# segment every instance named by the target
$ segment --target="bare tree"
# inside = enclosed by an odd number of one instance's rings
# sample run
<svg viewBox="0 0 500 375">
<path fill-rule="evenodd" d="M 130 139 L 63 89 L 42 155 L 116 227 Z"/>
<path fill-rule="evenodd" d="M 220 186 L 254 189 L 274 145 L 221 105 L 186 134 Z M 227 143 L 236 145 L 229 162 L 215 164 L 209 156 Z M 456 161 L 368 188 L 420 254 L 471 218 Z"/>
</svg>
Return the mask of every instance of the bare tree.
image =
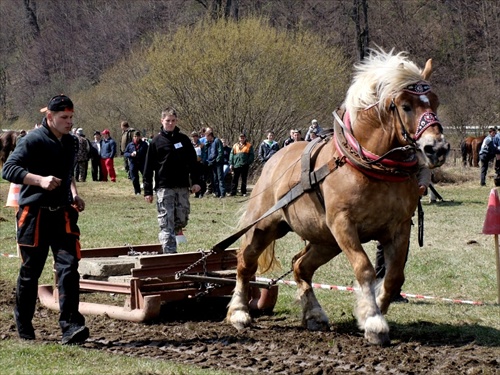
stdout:
<svg viewBox="0 0 500 375">
<path fill-rule="evenodd" d="M 368 18 L 368 7 L 367 0 L 354 0 L 353 11 L 352 17 L 354 22 L 356 26 L 356 37 L 358 49 L 359 59 L 363 60 L 367 53 L 369 46 L 370 39 L 369 35 Z"/>
<path fill-rule="evenodd" d="M 34 0 L 24 0 L 24 7 L 26 12 L 26 16 L 28 21 L 28 25 L 30 26 L 31 32 L 34 37 L 36 37 L 40 35 L 40 29 L 37 18 L 36 13 L 36 1 Z"/>
<path fill-rule="evenodd" d="M 237 20 L 239 16 L 239 0 L 194 0 L 205 8 L 211 19 L 216 20 L 221 18 L 228 19 L 232 17 Z"/>
</svg>

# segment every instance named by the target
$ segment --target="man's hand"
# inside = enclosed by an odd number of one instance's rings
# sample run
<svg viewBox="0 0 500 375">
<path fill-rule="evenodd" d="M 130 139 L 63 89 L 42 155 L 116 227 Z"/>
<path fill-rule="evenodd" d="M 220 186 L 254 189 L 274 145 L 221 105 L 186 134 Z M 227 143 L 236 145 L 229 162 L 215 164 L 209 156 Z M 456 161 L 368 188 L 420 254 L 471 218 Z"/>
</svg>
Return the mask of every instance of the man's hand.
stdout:
<svg viewBox="0 0 500 375">
<path fill-rule="evenodd" d="M 46 190 L 50 191 L 55 189 L 61 185 L 61 179 L 53 176 L 49 176 L 45 177 L 41 177 L 39 181 L 39 186 Z"/>
<path fill-rule="evenodd" d="M 85 204 L 84 200 L 77 195 L 75 196 L 74 197 L 74 202 L 73 206 L 80 212 L 84 210 L 85 208 Z"/>
<path fill-rule="evenodd" d="M 427 189 L 424 185 L 420 185 L 419 188 L 419 196 L 423 196 L 425 193 Z"/>
<path fill-rule="evenodd" d="M 144 197 L 146 202 L 148 203 L 152 203 L 153 201 L 153 196 L 151 195 L 147 195 Z"/>
<path fill-rule="evenodd" d="M 201 187 L 199 185 L 195 184 L 193 186 L 192 184 L 191 191 L 192 193 L 196 193 L 200 191 L 201 189 Z"/>
</svg>

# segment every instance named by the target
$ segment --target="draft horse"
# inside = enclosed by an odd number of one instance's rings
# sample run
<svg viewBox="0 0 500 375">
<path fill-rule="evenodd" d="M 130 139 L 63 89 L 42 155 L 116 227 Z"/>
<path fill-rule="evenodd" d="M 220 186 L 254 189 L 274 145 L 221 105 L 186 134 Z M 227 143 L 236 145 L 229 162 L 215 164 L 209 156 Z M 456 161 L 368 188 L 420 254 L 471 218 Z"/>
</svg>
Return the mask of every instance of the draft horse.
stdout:
<svg viewBox="0 0 500 375">
<path fill-rule="evenodd" d="M 470 136 L 464 139 L 461 143 L 460 147 L 461 149 L 463 166 L 466 167 L 467 165 L 470 167 L 474 166 L 475 167 L 479 167 L 479 153 L 482 143 L 485 138 L 485 136 L 474 137 Z"/>
<path fill-rule="evenodd" d="M 304 248 L 292 261 L 294 278 L 297 283 L 302 309 L 302 323 L 308 330 L 329 330 L 329 321 L 313 291 L 312 278 L 318 268 L 342 252 L 346 255 L 353 269 L 359 288 L 355 313 L 358 324 L 368 342 L 381 345 L 389 343 L 389 327 L 383 315 L 388 311 L 391 295 L 398 291 L 404 281 L 404 269 L 411 228 L 411 219 L 419 200 L 417 181 L 417 148 L 430 168 L 444 164 L 450 146 L 445 139 L 436 114 L 439 102 L 428 81 L 432 71 L 432 62 L 428 61 L 423 71 L 410 61 L 404 52 L 397 52 L 373 51 L 366 60 L 355 66 L 356 72 L 344 102 L 345 112 L 344 119 L 335 121 L 334 137 L 318 141 L 304 163 L 305 148 L 311 147 L 309 142 L 297 142 L 280 150 L 266 164 L 252 192 L 248 206 L 240 222 L 241 227 L 250 226 L 242 238 L 238 254 L 236 286 L 228 308 L 227 321 L 238 329 L 251 326 L 248 304 L 249 298 L 249 282 L 258 269 L 269 269 L 276 261 L 274 250 L 275 241 L 292 231 L 308 242 Z M 377 286 L 375 270 L 361 244 L 373 240 L 379 241 L 383 245 L 387 269 L 385 279 Z M 273 205 L 289 196 L 289 201 L 279 209 L 273 211 Z M 309 187 L 299 194 L 290 194 L 305 182 Z"/>
</svg>

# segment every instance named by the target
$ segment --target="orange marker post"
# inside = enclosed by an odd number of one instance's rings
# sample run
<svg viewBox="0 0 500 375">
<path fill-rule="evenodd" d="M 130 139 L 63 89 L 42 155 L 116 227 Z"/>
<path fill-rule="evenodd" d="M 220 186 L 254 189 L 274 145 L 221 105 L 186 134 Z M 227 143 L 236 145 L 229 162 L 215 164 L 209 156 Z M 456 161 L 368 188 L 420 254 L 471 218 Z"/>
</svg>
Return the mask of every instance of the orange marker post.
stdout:
<svg viewBox="0 0 500 375">
<path fill-rule="evenodd" d="M 500 234 L 500 202 L 497 190 L 495 188 L 491 190 L 489 198 L 487 211 L 486 216 L 483 227 L 483 234 L 495 234 L 495 254 L 496 262 L 497 284 L 497 288 L 498 294 L 497 299 L 497 303 L 500 303 L 500 255 L 498 235 Z"/>
</svg>

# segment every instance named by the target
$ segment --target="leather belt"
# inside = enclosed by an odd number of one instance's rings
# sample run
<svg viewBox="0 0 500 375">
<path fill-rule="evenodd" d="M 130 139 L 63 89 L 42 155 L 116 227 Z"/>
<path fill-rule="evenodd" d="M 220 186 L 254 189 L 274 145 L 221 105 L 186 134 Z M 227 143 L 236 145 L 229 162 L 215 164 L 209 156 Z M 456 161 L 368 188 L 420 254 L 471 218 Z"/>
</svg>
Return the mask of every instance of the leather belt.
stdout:
<svg viewBox="0 0 500 375">
<path fill-rule="evenodd" d="M 61 209 L 63 209 L 67 207 L 68 206 L 40 206 L 40 209 L 44 209 L 52 212 L 57 211 Z"/>
</svg>

